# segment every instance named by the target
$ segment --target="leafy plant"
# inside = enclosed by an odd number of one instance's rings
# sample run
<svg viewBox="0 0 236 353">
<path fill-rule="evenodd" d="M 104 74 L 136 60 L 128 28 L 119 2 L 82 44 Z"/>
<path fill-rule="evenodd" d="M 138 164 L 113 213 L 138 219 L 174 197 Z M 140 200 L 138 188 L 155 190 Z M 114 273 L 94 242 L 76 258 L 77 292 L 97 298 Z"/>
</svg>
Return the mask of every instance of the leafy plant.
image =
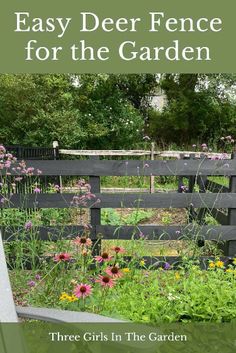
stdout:
<svg viewBox="0 0 236 353">
<path fill-rule="evenodd" d="M 150 218 L 153 214 L 153 212 L 144 210 L 137 209 L 133 211 L 129 214 L 128 215 L 120 214 L 115 210 L 113 209 L 103 209 L 102 212 L 102 224 L 107 224 L 120 226 L 118 225 L 137 225 L 146 220 Z"/>
</svg>

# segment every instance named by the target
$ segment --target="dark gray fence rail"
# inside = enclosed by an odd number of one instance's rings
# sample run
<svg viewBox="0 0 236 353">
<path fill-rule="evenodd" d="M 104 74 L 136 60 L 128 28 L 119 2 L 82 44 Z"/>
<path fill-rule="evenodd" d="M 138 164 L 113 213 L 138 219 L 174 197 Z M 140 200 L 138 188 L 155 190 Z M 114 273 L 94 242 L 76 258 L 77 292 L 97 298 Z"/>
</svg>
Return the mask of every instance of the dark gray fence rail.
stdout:
<svg viewBox="0 0 236 353">
<path fill-rule="evenodd" d="M 35 160 L 28 160 L 27 165 L 41 170 L 43 176 L 55 176 L 59 175 L 64 176 L 140 176 L 204 176 L 236 176 L 236 160 L 220 160 L 216 161 L 205 159 L 207 160 L 169 160 L 161 161 L 157 160 L 153 161 L 139 161 L 131 160 L 127 161 L 107 160 L 63 160 L 51 161 L 47 160 L 43 161 Z M 20 173 L 12 170 L 12 175 L 17 175 Z"/>
<path fill-rule="evenodd" d="M 135 239 L 140 239 L 140 232 L 144 235 L 147 240 L 167 240 L 196 239 L 206 238 L 208 240 L 223 241 L 227 241 L 235 239 L 236 230 L 236 226 L 201 226 L 189 224 L 188 225 L 176 226 L 141 225 L 137 227 L 135 226 L 123 226 L 101 225 L 93 226 L 90 237 L 95 240 L 98 236 L 105 240 L 114 239 L 126 240 Z M 83 231 L 83 226 L 70 225 L 72 226 L 40 226 L 35 228 L 36 232 L 38 232 L 38 239 L 44 241 L 56 241 L 59 239 L 73 239 L 78 236 L 79 233 Z M 19 238 L 18 234 L 23 231 L 22 227 L 5 227 L 3 235 L 3 239 L 10 242 Z M 24 240 L 29 240 L 32 238 L 30 234 L 26 234 Z"/>
<path fill-rule="evenodd" d="M 234 256 L 236 252 L 236 221 L 235 217 L 236 203 L 236 189 L 234 185 L 236 174 L 236 160 L 220 160 L 214 161 L 206 159 L 199 160 L 191 159 L 187 160 L 149 161 L 121 161 L 92 159 L 87 161 L 81 160 L 66 161 L 54 160 L 49 161 L 28 160 L 26 165 L 42 171 L 40 178 L 47 176 L 89 176 L 93 192 L 100 201 L 94 204 L 94 200 L 88 205 L 91 209 L 92 239 L 128 239 L 138 237 L 141 231 L 149 239 L 174 240 L 190 238 L 223 241 L 227 241 L 227 248 L 225 248 L 225 255 Z M 101 208 L 123 208 L 187 208 L 192 210 L 191 222 L 196 221 L 194 224 L 164 227 L 155 225 L 135 227 L 130 226 L 122 227 L 117 226 L 101 225 Z M 136 193 L 132 194 L 100 194 L 100 176 L 149 176 L 177 176 L 182 180 L 178 188 L 179 192 L 147 194 Z M 9 195 L 10 202 L 1 204 L 1 208 L 67 208 L 72 207 L 73 194 L 53 194 L 42 193 L 38 194 L 17 194 Z M 44 227 L 38 227 L 39 239 L 56 241 L 60 237 L 69 239 L 75 237 L 82 228 L 74 226 L 52 228 Z M 230 187 L 228 188 L 220 185 L 207 179 L 208 176 L 225 176 L 230 177 Z M 209 226 L 202 224 L 203 216 L 208 212 L 223 223 L 218 226 Z M 3 231 L 4 240 L 14 240 L 14 235 L 9 227 Z M 184 177 L 189 178 L 188 192 L 182 192 L 181 184 Z M 228 215 L 226 215 L 218 209 L 228 209 Z M 21 175 L 18 171 L 12 170 L 12 175 Z M 200 192 L 194 192 L 194 188 L 197 184 Z M 200 210 L 198 214 L 195 210 Z M 201 215 L 201 210 L 205 210 Z"/>
</svg>

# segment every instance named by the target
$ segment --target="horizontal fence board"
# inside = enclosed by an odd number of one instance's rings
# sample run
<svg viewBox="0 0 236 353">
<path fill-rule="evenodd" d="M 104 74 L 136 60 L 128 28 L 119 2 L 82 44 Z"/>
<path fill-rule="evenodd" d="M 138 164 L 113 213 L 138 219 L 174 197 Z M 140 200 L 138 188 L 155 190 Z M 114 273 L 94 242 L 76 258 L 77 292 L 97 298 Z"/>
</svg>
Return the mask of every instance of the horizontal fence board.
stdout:
<svg viewBox="0 0 236 353">
<path fill-rule="evenodd" d="M 236 239 L 236 226 L 200 226 L 189 224 L 190 225 L 172 226 L 168 226 L 146 225 L 136 227 L 132 226 L 117 226 L 105 225 L 97 226 L 96 229 L 97 234 L 101 234 L 103 239 L 118 239 L 125 240 L 134 238 L 135 239 L 140 239 L 140 233 L 144 236 L 146 240 L 162 240 L 166 241 L 171 240 L 175 240 L 200 239 L 204 238 L 207 240 L 214 240 L 218 241 L 225 240 L 231 240 Z"/>
<path fill-rule="evenodd" d="M 186 151 L 164 151 L 158 152 L 154 151 L 155 155 L 165 158 L 180 158 L 180 156 L 186 157 L 190 157 L 192 154 L 194 157 L 195 158 L 202 158 L 202 157 L 210 159 L 231 159 L 231 154 L 224 153 L 210 152 L 206 152 L 200 151 L 202 152 Z"/>
<path fill-rule="evenodd" d="M 71 240 L 82 234 L 84 230 L 83 226 L 72 225 L 70 226 L 43 226 L 33 227 L 32 229 L 34 233 L 33 239 L 36 239 L 44 241 L 57 241 L 61 239 L 66 239 Z M 10 242 L 20 238 L 22 240 L 28 241 L 32 240 L 32 236 L 30 231 L 26 232 L 23 227 L 15 226 L 1 227 L 2 231 L 3 240 Z M 91 230 L 90 237 L 92 239 L 97 239 L 95 234 L 94 229 Z"/>
<path fill-rule="evenodd" d="M 59 149 L 59 153 L 63 155 L 82 156 L 140 156 L 151 155 L 151 150 L 73 150 Z M 165 158 L 179 158 L 181 154 L 185 157 L 189 157 L 189 156 L 194 154 L 195 158 L 201 158 L 202 154 L 207 158 L 230 159 L 232 155 L 224 153 L 207 152 L 181 151 L 153 151 L 154 155 Z"/>
<path fill-rule="evenodd" d="M 42 161 L 28 160 L 26 163 L 28 167 L 33 167 L 42 171 L 42 175 L 47 176 L 54 176 L 58 175 L 65 176 L 144 176 L 193 176 L 198 175 L 219 176 L 225 176 L 236 175 L 236 160 L 231 160 L 227 161 L 221 160 L 214 161 L 210 160 L 194 160 L 186 160 L 150 161 L 136 161 L 132 160 L 128 161 L 100 160 L 86 160 L 76 161 L 68 160 Z M 11 173 L 14 175 L 20 175 L 20 172 L 12 170 Z"/>
<path fill-rule="evenodd" d="M 146 156 L 151 155 L 151 151 L 145 150 L 69 150 L 61 149 L 60 148 L 59 153 L 64 155 L 81 156 Z"/>
<path fill-rule="evenodd" d="M 88 202 L 87 207 L 96 208 L 157 208 L 185 208 L 189 207 L 200 208 L 236 208 L 236 193 L 224 193 L 220 194 L 208 193 L 181 193 L 175 193 L 142 194 L 95 194 L 96 198 Z M 0 208 L 17 208 L 21 207 L 26 208 L 66 208 L 73 207 L 72 203 L 74 195 L 72 194 L 28 194 L 24 195 L 14 194 L 9 197 L 9 202 L 1 203 Z"/>
<path fill-rule="evenodd" d="M 172 226 L 144 225 L 138 226 L 124 226 L 98 225 L 93 227 L 90 234 L 90 238 L 93 239 L 100 238 L 105 240 L 114 239 L 127 240 L 136 239 L 140 239 L 140 234 L 147 240 L 159 240 L 163 241 L 176 240 L 185 240 L 194 238 L 196 240 L 203 238 L 207 240 L 223 241 L 234 240 L 236 239 L 236 226 L 200 226 L 189 224 L 190 225 Z M 36 239 L 44 241 L 56 241 L 62 239 L 72 240 L 83 233 L 84 227 L 82 226 L 70 225 L 72 226 L 41 226 L 33 228 L 36 233 Z M 22 227 L 12 227 L 2 227 L 2 232 L 3 240 L 8 241 L 13 241 L 19 238 L 19 236 L 26 241 L 28 241 L 32 239 L 30 232 L 25 232 Z"/>
</svg>

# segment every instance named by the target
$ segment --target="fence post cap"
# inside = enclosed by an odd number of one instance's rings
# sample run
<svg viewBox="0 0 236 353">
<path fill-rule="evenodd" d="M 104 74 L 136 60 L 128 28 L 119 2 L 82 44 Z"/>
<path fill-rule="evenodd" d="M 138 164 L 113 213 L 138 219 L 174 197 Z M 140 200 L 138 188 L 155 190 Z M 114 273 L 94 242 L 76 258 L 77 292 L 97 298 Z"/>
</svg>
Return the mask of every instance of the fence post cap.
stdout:
<svg viewBox="0 0 236 353">
<path fill-rule="evenodd" d="M 59 145 L 58 141 L 53 141 L 53 148 L 58 148 L 59 146 Z"/>
</svg>

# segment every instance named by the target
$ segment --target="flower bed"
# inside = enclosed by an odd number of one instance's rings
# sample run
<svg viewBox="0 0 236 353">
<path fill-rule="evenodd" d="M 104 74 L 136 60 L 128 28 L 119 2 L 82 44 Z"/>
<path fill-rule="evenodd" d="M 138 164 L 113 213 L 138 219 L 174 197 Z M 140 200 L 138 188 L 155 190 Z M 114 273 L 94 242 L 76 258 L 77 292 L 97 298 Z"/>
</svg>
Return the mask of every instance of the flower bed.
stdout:
<svg viewBox="0 0 236 353">
<path fill-rule="evenodd" d="M 79 238 L 74 244 L 77 249 L 77 255 L 72 257 L 67 253 L 58 254 L 47 265 L 44 270 L 37 272 L 26 272 L 23 277 L 22 271 L 13 271 L 12 276 L 16 299 L 25 305 L 51 307 L 77 311 L 84 311 L 136 322 L 149 322 L 153 323 L 168 322 L 185 322 L 194 321 L 227 322 L 233 320 L 236 316 L 236 259 L 226 268 L 223 262 L 219 260 L 209 262 L 208 270 L 201 270 L 197 263 L 186 262 L 181 266 L 175 269 L 166 262 L 161 268 L 153 270 L 146 268 L 144 260 L 133 259 L 128 265 L 124 262 L 122 253 L 126 250 L 118 248 L 112 250 L 110 254 L 104 253 L 100 256 L 92 257 L 90 247 L 86 246 L 83 238 Z M 93 260 L 96 264 L 90 268 Z"/>
</svg>

